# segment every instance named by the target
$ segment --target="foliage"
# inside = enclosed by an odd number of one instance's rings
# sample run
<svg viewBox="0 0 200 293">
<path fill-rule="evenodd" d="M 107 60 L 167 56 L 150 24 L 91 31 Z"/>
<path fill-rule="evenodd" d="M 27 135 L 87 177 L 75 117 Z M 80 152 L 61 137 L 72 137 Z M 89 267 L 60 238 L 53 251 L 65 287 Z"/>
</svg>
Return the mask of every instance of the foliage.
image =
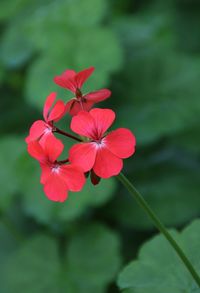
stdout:
<svg viewBox="0 0 200 293">
<path fill-rule="evenodd" d="M 45 291 L 77 293 L 88 292 L 119 292 L 114 283 L 121 263 L 126 264 L 132 259 L 144 241 L 149 239 L 153 230 L 153 225 L 115 178 L 103 180 L 94 188 L 89 181 L 82 192 L 70 194 L 65 204 L 53 203 L 47 200 L 39 183 L 39 166 L 27 155 L 24 140 L 33 121 L 42 117 L 42 105 L 50 91 L 58 91 L 58 97 L 66 101 L 73 96 L 54 84 L 52 78 L 68 68 L 78 71 L 90 66 L 96 67 L 94 74 L 89 79 L 84 91 L 96 90 L 105 87 L 111 88 L 113 95 L 102 106 L 116 110 L 117 118 L 113 128 L 122 127 L 130 128 L 137 137 L 137 151 L 133 158 L 125 161 L 124 172 L 139 190 L 164 223 L 177 229 L 186 225 L 199 215 L 200 197 L 199 135 L 200 127 L 200 40 L 199 35 L 200 5 L 198 0 L 177 0 L 173 1 L 155 0 L 72 0 L 8 0 L 1 3 L 0 16 L 0 94 L 0 161 L 1 165 L 0 176 L 1 195 L 0 200 L 0 254 L 1 258 L 0 271 L 1 293 L 7 293 L 27 291 L 41 293 Z M 160 288 L 155 288 L 155 281 L 160 282 L 163 272 L 167 273 L 166 284 L 163 283 L 162 293 L 170 291 L 166 287 L 171 279 L 171 286 L 176 283 L 179 274 L 185 290 L 189 292 L 193 286 L 171 251 L 169 251 L 162 237 L 158 236 L 143 246 L 137 261 L 132 262 L 137 278 L 129 280 L 132 288 L 126 289 L 127 292 L 147 292 L 160 293 Z M 199 222 L 195 222 L 181 233 L 173 232 L 181 243 L 185 241 L 190 244 L 195 256 L 194 262 L 198 259 L 196 249 L 186 237 L 198 235 L 193 244 L 198 243 Z M 177 267 L 177 273 L 172 276 L 168 275 L 169 265 L 162 271 L 159 266 L 161 261 L 166 262 L 167 258 L 172 258 Z M 144 275 L 152 288 L 134 289 Z M 151 260 L 155 252 L 161 255 L 155 259 L 154 268 L 151 272 L 145 262 Z M 69 119 L 60 124 L 60 128 L 66 129 Z M 170 289 L 174 293 L 179 293 L 181 286 Z M 65 155 L 70 144 L 66 138 Z M 156 246 L 160 245 L 166 253 L 162 253 Z M 124 288 L 122 281 L 122 272 L 119 284 Z"/>
<path fill-rule="evenodd" d="M 178 293 L 185 292 L 200 292 L 200 290 L 187 270 L 183 266 L 181 261 L 174 251 L 166 241 L 163 236 L 159 235 L 144 244 L 140 250 L 138 260 L 135 260 L 126 267 L 124 268 L 119 277 L 118 283 L 121 289 L 126 289 L 122 291 L 135 293 L 144 292 L 146 293 L 151 292 L 174 292 Z M 199 252 L 199 242 L 200 220 L 197 220 L 187 227 L 180 233 L 176 231 L 171 231 L 174 237 L 183 248 L 192 263 L 197 271 L 200 272 L 199 260 L 198 256 Z"/>
<path fill-rule="evenodd" d="M 119 245 L 119 241 L 117 235 L 105 227 L 99 224 L 94 224 L 87 228 L 81 227 L 77 230 L 75 235 L 71 235 L 71 240 L 61 242 L 62 249 L 59 254 L 59 241 L 47 235 L 36 235 L 27 240 L 21 247 L 13 252 L 4 264 L 3 272 L 1 277 L 3 286 L 5 292 L 21 292 L 28 287 L 30 292 L 43 292 L 47 290 L 50 292 L 70 292 L 82 292 L 85 290 L 92 293 L 94 289 L 102 293 L 104 288 L 115 276 L 120 264 Z M 106 247 L 109 242 L 109 249 Z M 13 276 L 11 280 L 9 276 Z"/>
</svg>

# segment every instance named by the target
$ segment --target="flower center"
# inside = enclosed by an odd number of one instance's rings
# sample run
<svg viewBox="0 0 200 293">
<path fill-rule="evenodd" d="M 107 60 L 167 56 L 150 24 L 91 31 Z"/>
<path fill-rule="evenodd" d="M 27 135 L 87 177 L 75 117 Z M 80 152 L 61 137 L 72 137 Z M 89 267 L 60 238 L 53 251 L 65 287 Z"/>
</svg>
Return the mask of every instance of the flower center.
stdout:
<svg viewBox="0 0 200 293">
<path fill-rule="evenodd" d="M 52 127 L 51 127 L 48 125 L 44 131 L 45 134 L 50 134 L 48 133 L 52 132 Z"/>
<path fill-rule="evenodd" d="M 78 100 L 82 98 L 82 93 L 80 89 L 78 88 L 77 87 L 76 91 L 75 95 L 76 93 L 76 97 Z"/>
<path fill-rule="evenodd" d="M 102 140 L 100 139 L 98 139 L 94 141 L 98 144 L 102 144 Z"/>
<path fill-rule="evenodd" d="M 92 140 L 95 144 L 95 146 L 99 148 L 100 147 L 104 147 L 105 145 L 103 138 L 101 138 Z"/>
<path fill-rule="evenodd" d="M 56 164 L 57 165 L 52 166 L 52 172 L 58 174 L 60 170 L 60 166 Z"/>
</svg>

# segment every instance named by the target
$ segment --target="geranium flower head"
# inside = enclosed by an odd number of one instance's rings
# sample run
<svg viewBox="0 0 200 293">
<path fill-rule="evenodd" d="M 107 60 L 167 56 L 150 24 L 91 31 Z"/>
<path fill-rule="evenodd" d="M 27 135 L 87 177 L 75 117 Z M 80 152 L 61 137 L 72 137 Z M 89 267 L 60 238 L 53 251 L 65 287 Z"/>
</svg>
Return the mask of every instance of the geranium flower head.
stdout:
<svg viewBox="0 0 200 293">
<path fill-rule="evenodd" d="M 80 167 L 71 164 L 65 165 L 56 161 L 62 152 L 64 147 L 61 141 L 57 139 L 53 136 L 49 136 L 46 140 L 43 146 L 37 141 L 33 141 L 29 143 L 27 149 L 29 154 L 34 158 L 39 161 L 41 168 L 42 172 L 41 177 L 41 182 L 44 186 L 44 191 L 46 195 L 50 200 L 62 202 L 66 200 L 68 195 L 68 191 L 80 191 L 85 183 L 85 177 Z"/>
<path fill-rule="evenodd" d="M 112 124 L 115 118 L 115 113 L 109 109 L 101 109 L 96 108 L 89 111 L 91 112 L 82 111 L 72 118 L 71 125 L 71 130 L 80 135 L 88 138 L 88 141 L 76 144 L 69 150 L 69 161 L 82 167 L 85 173 L 91 170 L 99 177 L 106 178 L 119 174 L 123 166 L 123 162 L 122 159 L 130 157 L 134 153 L 136 141 L 134 136 L 131 131 L 125 128 L 120 128 L 107 134 L 106 133 L 108 129 Z"/>
<path fill-rule="evenodd" d="M 42 120 L 38 120 L 33 123 L 30 129 L 30 131 L 28 137 L 24 140 L 28 143 L 39 139 L 41 144 L 43 144 L 48 136 L 53 136 L 52 132 L 53 130 L 53 123 L 58 121 L 64 116 L 66 112 L 66 108 L 64 102 L 60 100 L 56 101 L 55 105 L 54 103 L 56 98 L 56 94 L 57 93 L 53 92 L 47 98 L 44 105 L 43 112 L 44 121 Z"/>
<path fill-rule="evenodd" d="M 66 111 L 70 113 L 72 116 L 77 114 L 78 112 L 82 110 L 89 111 L 95 103 L 102 101 L 106 99 L 111 96 L 111 91 L 107 89 L 103 89 L 85 94 L 82 93 L 82 87 L 85 82 L 93 72 L 94 71 L 94 67 L 90 67 L 77 73 L 73 70 L 67 70 L 61 74 L 62 75 L 54 77 L 54 82 L 58 85 L 69 90 L 76 95 L 66 104 Z"/>
</svg>

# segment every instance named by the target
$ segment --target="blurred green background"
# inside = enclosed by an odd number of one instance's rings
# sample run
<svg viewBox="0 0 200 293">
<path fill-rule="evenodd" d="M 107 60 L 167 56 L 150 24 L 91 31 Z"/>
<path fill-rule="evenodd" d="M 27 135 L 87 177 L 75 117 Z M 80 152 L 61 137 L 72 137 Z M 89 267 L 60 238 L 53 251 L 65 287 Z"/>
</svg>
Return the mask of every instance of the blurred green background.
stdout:
<svg viewBox="0 0 200 293">
<path fill-rule="evenodd" d="M 116 285 L 117 274 L 121 268 L 136 256 L 139 246 L 156 232 L 151 222 L 115 178 L 104 180 L 95 188 L 89 181 L 82 192 L 70 194 L 68 200 L 64 204 L 50 202 L 45 196 L 39 183 L 40 170 L 38 164 L 27 155 L 24 140 L 33 121 L 42 117 L 42 106 L 47 95 L 52 91 L 58 91 L 59 97 L 66 101 L 72 96 L 52 82 L 53 77 L 68 68 L 78 71 L 93 65 L 96 69 L 86 85 L 85 90 L 96 90 L 106 86 L 113 91 L 112 98 L 97 106 L 112 108 L 117 112 L 117 118 L 114 127 L 128 127 L 135 133 L 137 140 L 137 150 L 135 155 L 124 163 L 124 171 L 144 196 L 154 210 L 168 227 L 181 228 L 200 215 L 200 83 L 200 0 L 194 0 L 37 0 L 2 0 L 0 4 L 0 166 L 0 275 L 1 293 L 41 293 L 45 292 L 54 293 L 88 293 L 119 292 Z M 68 126 L 69 118 L 62 123 L 63 129 Z"/>
</svg>

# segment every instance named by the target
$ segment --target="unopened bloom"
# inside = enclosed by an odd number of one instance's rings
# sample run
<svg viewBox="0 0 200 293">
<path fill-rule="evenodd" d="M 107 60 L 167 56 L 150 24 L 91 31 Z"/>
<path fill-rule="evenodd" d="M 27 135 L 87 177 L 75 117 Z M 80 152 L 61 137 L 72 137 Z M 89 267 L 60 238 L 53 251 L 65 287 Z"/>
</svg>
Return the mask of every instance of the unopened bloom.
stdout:
<svg viewBox="0 0 200 293">
<path fill-rule="evenodd" d="M 53 133 L 53 123 L 59 121 L 64 115 L 66 111 L 64 102 L 60 100 L 57 101 L 53 107 L 53 104 L 56 98 L 56 93 L 52 92 L 47 98 L 44 105 L 43 112 L 44 121 L 42 120 L 38 120 L 33 123 L 30 129 L 29 135 L 30 136 L 26 137 L 26 142 L 29 143 L 36 140 L 40 140 L 40 143 L 43 144 L 47 138 L 47 137 L 52 136 L 53 136 L 52 131 Z"/>
<path fill-rule="evenodd" d="M 65 165 L 56 161 L 62 152 L 64 147 L 62 143 L 57 139 L 53 136 L 49 136 L 46 140 L 43 146 L 37 141 L 33 141 L 28 144 L 28 153 L 34 158 L 39 161 L 41 168 L 42 172 L 41 177 L 41 182 L 44 186 L 44 191 L 46 195 L 50 200 L 62 202 L 66 200 L 68 195 L 68 191 L 80 191 L 85 183 L 85 177 L 80 167 L 71 164 Z"/>
<path fill-rule="evenodd" d="M 54 82 L 58 85 L 69 90 L 76 95 L 66 104 L 66 111 L 68 111 L 72 116 L 77 114 L 78 112 L 82 110 L 89 111 L 94 104 L 98 102 L 102 101 L 108 98 L 111 94 L 110 90 L 106 89 L 103 89 L 89 93 L 85 94 L 82 94 L 82 90 L 81 89 L 84 83 L 94 71 L 94 67 L 90 67 L 90 68 L 84 70 L 77 73 L 73 70 L 67 70 L 61 74 L 62 75 L 54 77 Z"/>
<path fill-rule="evenodd" d="M 120 128 L 116 130 L 112 131 L 107 135 L 106 132 L 113 122 L 115 118 L 115 113 L 109 109 L 101 109 L 96 108 L 89 111 L 91 112 L 82 111 L 77 115 L 72 118 L 71 125 L 71 130 L 80 135 L 88 138 L 88 141 L 76 144 L 69 150 L 69 161 L 77 165 L 81 166 L 85 173 L 91 170 L 99 177 L 106 178 L 119 174 L 123 166 L 123 162 L 122 159 L 130 157 L 134 153 L 136 141 L 134 136 L 131 131 L 125 128 Z"/>
</svg>

